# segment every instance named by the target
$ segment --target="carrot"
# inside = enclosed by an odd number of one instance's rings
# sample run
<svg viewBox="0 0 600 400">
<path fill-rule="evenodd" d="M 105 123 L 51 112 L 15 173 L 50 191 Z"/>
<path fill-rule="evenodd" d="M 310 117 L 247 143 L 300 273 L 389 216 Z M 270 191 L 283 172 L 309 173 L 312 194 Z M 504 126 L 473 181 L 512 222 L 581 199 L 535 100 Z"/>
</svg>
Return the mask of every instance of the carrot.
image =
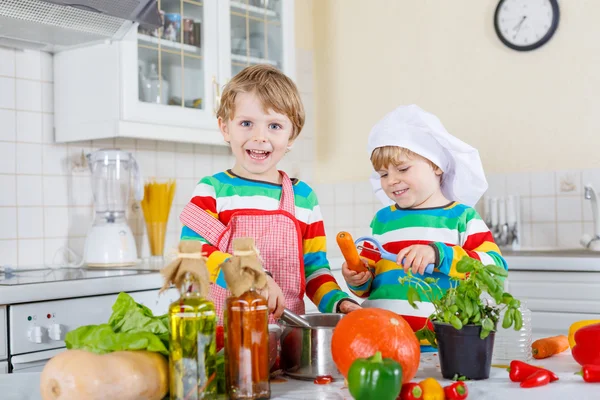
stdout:
<svg viewBox="0 0 600 400">
<path fill-rule="evenodd" d="M 343 256 L 347 264 L 349 269 L 358 272 L 368 271 L 364 264 L 359 255 L 352 237 L 349 232 L 339 232 L 336 237 L 337 243 L 341 250 Z"/>
<path fill-rule="evenodd" d="M 535 359 L 542 359 L 547 358 L 560 353 L 566 350 L 570 347 L 569 342 L 567 336 L 563 335 L 558 335 L 560 336 L 549 337 L 537 340 L 532 343 L 532 354 Z"/>
</svg>

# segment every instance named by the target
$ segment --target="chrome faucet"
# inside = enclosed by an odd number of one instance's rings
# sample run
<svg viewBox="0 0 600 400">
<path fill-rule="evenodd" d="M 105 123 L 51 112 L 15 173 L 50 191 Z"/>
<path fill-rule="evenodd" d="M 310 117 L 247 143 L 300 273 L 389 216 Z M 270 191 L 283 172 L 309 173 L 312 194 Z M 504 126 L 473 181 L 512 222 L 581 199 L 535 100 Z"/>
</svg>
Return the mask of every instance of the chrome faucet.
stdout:
<svg viewBox="0 0 600 400">
<path fill-rule="evenodd" d="M 593 235 L 585 234 L 582 237 L 580 241 L 583 246 L 591 250 L 600 251 L 600 205 L 598 201 L 598 196 L 591 184 L 584 185 L 584 198 L 591 201 L 592 212 L 593 216 L 594 230 Z"/>
</svg>

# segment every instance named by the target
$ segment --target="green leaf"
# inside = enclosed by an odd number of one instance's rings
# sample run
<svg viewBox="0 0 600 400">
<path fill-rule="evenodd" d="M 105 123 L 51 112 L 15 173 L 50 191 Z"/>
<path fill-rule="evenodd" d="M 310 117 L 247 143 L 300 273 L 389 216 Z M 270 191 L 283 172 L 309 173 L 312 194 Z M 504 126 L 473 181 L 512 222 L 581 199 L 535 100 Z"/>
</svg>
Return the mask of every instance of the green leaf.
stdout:
<svg viewBox="0 0 600 400">
<path fill-rule="evenodd" d="M 443 313 L 443 321 L 449 323 L 452 316 L 452 312 L 449 310 L 445 310 Z"/>
<path fill-rule="evenodd" d="M 523 320 L 521 311 L 518 309 L 513 309 L 514 315 L 514 330 L 517 331 L 521 330 L 521 329 L 523 325 Z"/>
<path fill-rule="evenodd" d="M 125 293 L 120 293 L 112 308 L 113 312 L 107 324 L 82 326 L 66 334 L 65 340 L 67 348 L 74 349 L 84 349 L 91 352 L 102 354 L 114 351 L 127 350 L 145 350 L 159 352 L 168 356 L 169 335 L 168 315 L 160 316 L 153 316 L 151 310 L 144 306 L 135 302 L 131 296 Z"/>
<path fill-rule="evenodd" d="M 464 257 L 459 260 L 459 261 L 456 266 L 456 268 L 457 272 L 462 273 L 468 273 L 473 271 L 479 261 L 469 257 Z"/>
<path fill-rule="evenodd" d="M 413 287 L 409 287 L 407 293 L 407 300 L 411 306 L 415 309 L 418 309 L 418 305 L 417 307 L 416 302 L 420 302 L 421 300 L 420 296 L 417 290 Z"/>
<path fill-rule="evenodd" d="M 464 301 L 465 309 L 465 313 L 466 313 L 468 317 L 470 317 L 474 315 L 474 308 L 472 303 L 470 299 L 468 298 L 467 297 Z"/>
<path fill-rule="evenodd" d="M 475 324 L 479 323 L 481 319 L 481 314 L 478 308 L 477 310 L 474 317 L 473 316 L 472 322 Z"/>
<path fill-rule="evenodd" d="M 426 326 L 425 327 L 416 332 L 415 333 L 418 339 L 421 340 L 427 340 L 427 341 L 432 347 L 437 348 L 437 345 L 435 340 L 436 338 L 435 333 L 432 331 Z"/>
<path fill-rule="evenodd" d="M 480 334 L 480 339 L 485 339 L 490 334 L 491 330 L 486 329 L 482 327 Z"/>
<path fill-rule="evenodd" d="M 510 293 L 504 292 L 502 295 L 502 303 L 508 305 L 512 301 L 513 297 Z"/>
<path fill-rule="evenodd" d="M 502 326 L 505 329 L 509 328 L 513 323 L 514 317 L 513 318 L 514 312 L 516 310 L 508 308 L 506 311 L 503 319 Z"/>
<path fill-rule="evenodd" d="M 81 349 L 99 354 L 103 354 L 115 351 L 134 350 L 145 350 L 154 352 L 158 352 L 166 356 L 170 355 L 168 349 L 158 336 L 149 332 L 125 333 L 116 333 L 109 324 L 103 324 L 99 325 L 89 325 L 80 327 L 67 333 L 65 339 L 67 349 Z"/>
<path fill-rule="evenodd" d="M 454 315 L 450 318 L 450 322 L 454 328 L 458 330 L 462 329 L 463 325 L 461 320 L 455 315 Z"/>
<path fill-rule="evenodd" d="M 491 331 L 494 330 L 494 324 L 492 320 L 490 318 L 486 317 L 482 322 L 482 325 L 483 329 Z"/>
<path fill-rule="evenodd" d="M 433 284 L 437 283 L 437 281 L 438 279 L 430 277 L 426 277 L 424 280 L 425 282 L 429 284 Z"/>
<path fill-rule="evenodd" d="M 126 333 L 149 332 L 158 336 L 163 342 L 168 343 L 169 339 L 169 335 L 168 316 L 153 316 L 152 311 L 146 307 L 135 302 L 131 296 L 125 293 L 120 293 L 112 308 L 113 312 L 108 322 L 112 327 L 114 332 L 119 333 Z"/>
<path fill-rule="evenodd" d="M 485 267 L 487 271 L 488 271 L 495 275 L 502 277 L 507 277 L 508 275 L 508 271 L 501 267 L 494 265 L 488 265 Z"/>
<path fill-rule="evenodd" d="M 512 299 L 510 303 L 510 307 L 518 309 L 519 308 L 521 304 L 519 300 L 515 299 Z"/>
</svg>

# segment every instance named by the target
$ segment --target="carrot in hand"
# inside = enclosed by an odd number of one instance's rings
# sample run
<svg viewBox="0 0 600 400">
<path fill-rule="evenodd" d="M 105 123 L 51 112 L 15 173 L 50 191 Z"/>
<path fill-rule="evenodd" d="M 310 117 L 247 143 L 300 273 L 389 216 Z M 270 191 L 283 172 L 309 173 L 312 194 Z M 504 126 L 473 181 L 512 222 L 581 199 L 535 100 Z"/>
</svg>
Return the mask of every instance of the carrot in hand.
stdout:
<svg viewBox="0 0 600 400">
<path fill-rule="evenodd" d="M 359 255 L 353 239 L 349 232 L 339 232 L 335 238 L 349 269 L 358 272 L 363 272 L 368 270 L 365 266 L 362 260 Z"/>
<path fill-rule="evenodd" d="M 535 359 L 542 359 L 547 358 L 565 351 L 570 348 L 569 343 L 567 336 L 563 335 L 558 336 L 550 337 L 537 340 L 532 344 L 532 354 Z"/>
</svg>

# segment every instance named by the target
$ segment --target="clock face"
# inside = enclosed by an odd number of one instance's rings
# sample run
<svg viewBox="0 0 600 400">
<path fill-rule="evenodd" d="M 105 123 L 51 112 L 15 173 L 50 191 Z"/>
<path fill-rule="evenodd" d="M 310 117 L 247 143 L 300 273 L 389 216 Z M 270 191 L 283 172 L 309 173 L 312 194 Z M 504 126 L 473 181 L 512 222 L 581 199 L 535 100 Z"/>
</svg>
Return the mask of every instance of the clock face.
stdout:
<svg viewBox="0 0 600 400">
<path fill-rule="evenodd" d="M 503 0 L 497 5 L 495 16 L 495 26 L 496 32 L 503 43 L 509 47 L 516 50 L 524 51 L 536 49 L 546 43 L 552 36 L 557 29 L 559 17 L 559 11 L 557 0 Z"/>
</svg>

